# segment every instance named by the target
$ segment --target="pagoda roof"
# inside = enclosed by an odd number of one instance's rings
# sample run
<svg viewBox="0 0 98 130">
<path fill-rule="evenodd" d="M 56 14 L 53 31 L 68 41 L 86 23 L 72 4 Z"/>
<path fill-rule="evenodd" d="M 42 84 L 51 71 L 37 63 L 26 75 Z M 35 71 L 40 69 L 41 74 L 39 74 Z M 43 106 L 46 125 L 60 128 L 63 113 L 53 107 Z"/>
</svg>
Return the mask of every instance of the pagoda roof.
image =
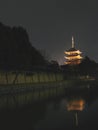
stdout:
<svg viewBox="0 0 98 130">
<path fill-rule="evenodd" d="M 76 53 L 77 54 L 67 55 L 67 57 L 72 57 L 80 55 Z"/>
<path fill-rule="evenodd" d="M 66 50 L 70 52 L 71 51 L 78 51 L 74 48 L 70 48 L 69 50 Z"/>
</svg>

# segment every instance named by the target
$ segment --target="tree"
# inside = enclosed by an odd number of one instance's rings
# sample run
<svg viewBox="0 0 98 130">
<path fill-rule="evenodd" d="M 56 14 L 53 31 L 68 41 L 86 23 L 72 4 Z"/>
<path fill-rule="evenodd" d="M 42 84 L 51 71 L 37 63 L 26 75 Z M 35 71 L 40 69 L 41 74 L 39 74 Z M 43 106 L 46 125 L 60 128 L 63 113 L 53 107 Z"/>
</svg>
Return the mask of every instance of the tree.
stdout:
<svg viewBox="0 0 98 130">
<path fill-rule="evenodd" d="M 26 30 L 22 27 L 13 27 L 13 28 L 3 25 L 5 24 L 0 23 L 0 69 L 9 70 L 7 69 L 18 70 L 29 70 L 36 66 L 41 66 L 46 64 L 44 57 L 43 57 L 39 51 L 32 46 L 29 40 L 28 34 L 27 34 Z"/>
</svg>

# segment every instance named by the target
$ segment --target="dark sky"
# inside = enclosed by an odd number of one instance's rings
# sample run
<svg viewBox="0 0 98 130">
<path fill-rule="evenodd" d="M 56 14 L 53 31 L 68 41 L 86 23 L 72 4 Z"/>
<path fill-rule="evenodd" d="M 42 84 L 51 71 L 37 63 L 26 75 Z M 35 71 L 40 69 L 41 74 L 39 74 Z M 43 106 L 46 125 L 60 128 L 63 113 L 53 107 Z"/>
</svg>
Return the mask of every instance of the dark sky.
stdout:
<svg viewBox="0 0 98 130">
<path fill-rule="evenodd" d="M 64 60 L 64 51 L 70 48 L 71 46 L 71 38 L 73 34 L 73 37 L 74 35 L 76 48 L 81 50 L 83 53 L 83 55 L 87 55 L 92 59 L 98 62 L 98 4 L 97 0 L 0 0 L 0 21 L 7 25 L 14 26 L 23 26 L 27 31 L 29 35 L 30 39 L 31 42 L 33 46 L 42 51 L 44 50 L 48 58 L 48 55 L 51 59 L 56 60 L 61 64 L 63 64 Z"/>
</svg>

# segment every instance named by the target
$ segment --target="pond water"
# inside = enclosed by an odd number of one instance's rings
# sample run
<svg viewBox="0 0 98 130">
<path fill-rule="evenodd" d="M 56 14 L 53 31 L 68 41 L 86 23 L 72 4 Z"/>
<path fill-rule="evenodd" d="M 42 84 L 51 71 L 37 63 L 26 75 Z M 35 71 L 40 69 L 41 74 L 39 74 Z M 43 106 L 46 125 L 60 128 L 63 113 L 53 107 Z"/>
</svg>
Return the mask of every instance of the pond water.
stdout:
<svg viewBox="0 0 98 130">
<path fill-rule="evenodd" d="M 93 129 L 98 128 L 98 86 L 96 85 L 76 85 L 78 86 L 73 86 L 69 88 L 62 87 L 57 89 L 54 89 L 46 90 L 43 92 L 33 92 L 35 93 L 30 92 L 18 94 L 11 95 L 1 95 L 0 98 L 0 129 L 3 130 L 71 130 L 76 130 Z"/>
</svg>

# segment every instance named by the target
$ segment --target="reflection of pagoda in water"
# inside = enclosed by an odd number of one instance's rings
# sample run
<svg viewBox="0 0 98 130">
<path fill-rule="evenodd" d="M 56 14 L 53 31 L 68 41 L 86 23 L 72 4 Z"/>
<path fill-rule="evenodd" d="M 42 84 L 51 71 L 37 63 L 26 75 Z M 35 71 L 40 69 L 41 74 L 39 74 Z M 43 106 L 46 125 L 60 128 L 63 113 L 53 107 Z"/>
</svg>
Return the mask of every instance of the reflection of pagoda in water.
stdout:
<svg viewBox="0 0 98 130">
<path fill-rule="evenodd" d="M 72 47 L 68 50 L 64 52 L 66 54 L 65 58 L 66 60 L 65 64 L 74 65 L 80 64 L 82 59 L 81 54 L 81 52 L 80 51 L 75 49 L 74 38 L 72 36 Z"/>
<path fill-rule="evenodd" d="M 73 99 L 68 102 L 67 107 L 68 111 L 74 111 L 72 110 L 77 111 L 82 111 L 83 110 L 85 105 L 85 101 L 84 100 L 80 98 L 81 99 Z"/>
<path fill-rule="evenodd" d="M 67 110 L 69 111 L 73 111 L 74 113 L 75 119 L 75 123 L 77 127 L 78 125 L 78 113 L 79 111 L 83 111 L 85 106 L 85 100 L 81 98 L 72 98 L 74 99 L 70 99 L 67 103 Z"/>
</svg>

